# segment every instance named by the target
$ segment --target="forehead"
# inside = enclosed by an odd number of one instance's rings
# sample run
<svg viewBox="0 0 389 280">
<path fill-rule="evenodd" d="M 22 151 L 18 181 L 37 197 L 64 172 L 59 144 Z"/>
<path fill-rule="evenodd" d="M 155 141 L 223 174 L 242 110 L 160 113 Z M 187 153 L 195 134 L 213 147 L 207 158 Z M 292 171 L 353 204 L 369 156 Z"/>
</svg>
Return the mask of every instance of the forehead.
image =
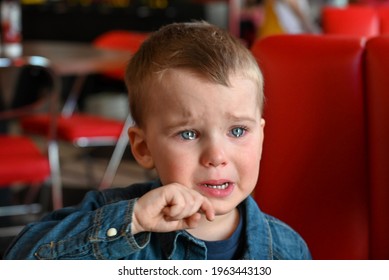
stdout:
<svg viewBox="0 0 389 280">
<path fill-rule="evenodd" d="M 255 113 L 260 110 L 259 97 L 259 89 L 256 83 L 249 79 L 237 76 L 230 76 L 230 86 L 218 84 L 188 70 L 167 70 L 150 88 L 149 97 L 149 114 L 154 115 L 164 115 L 179 114 L 183 117 L 207 115 L 209 111 L 230 112 L 251 112 Z"/>
<path fill-rule="evenodd" d="M 198 73 L 187 69 L 168 69 L 159 74 L 158 79 L 150 86 L 151 94 L 150 98 L 160 101 L 169 100 L 178 102 L 179 101 L 189 101 L 194 102 L 197 100 L 201 102 L 216 100 L 221 99 L 231 100 L 242 99 L 250 99 L 250 102 L 253 102 L 260 106 L 260 97 L 262 94 L 262 87 L 257 82 L 245 77 L 237 75 L 229 75 L 229 85 L 225 85 L 217 83 Z M 201 94 L 205 92 L 210 94 Z"/>
</svg>

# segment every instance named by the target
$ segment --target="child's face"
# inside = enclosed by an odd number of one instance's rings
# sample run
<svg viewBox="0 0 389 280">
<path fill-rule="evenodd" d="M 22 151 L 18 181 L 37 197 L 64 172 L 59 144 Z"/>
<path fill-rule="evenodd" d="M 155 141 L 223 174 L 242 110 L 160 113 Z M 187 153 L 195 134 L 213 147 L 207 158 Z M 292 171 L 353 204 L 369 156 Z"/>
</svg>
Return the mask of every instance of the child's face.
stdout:
<svg viewBox="0 0 389 280">
<path fill-rule="evenodd" d="M 261 116 L 255 83 L 250 80 L 232 76 L 230 80 L 232 86 L 228 87 L 206 81 L 187 71 L 169 70 L 163 77 L 163 82 L 152 86 L 151 95 L 155 92 L 155 97 L 151 97 L 143 131 L 144 148 L 141 152 L 156 169 L 163 184 L 176 182 L 196 190 L 211 200 L 218 215 L 229 213 L 252 192 L 257 182 L 262 148 L 264 121 Z"/>
</svg>

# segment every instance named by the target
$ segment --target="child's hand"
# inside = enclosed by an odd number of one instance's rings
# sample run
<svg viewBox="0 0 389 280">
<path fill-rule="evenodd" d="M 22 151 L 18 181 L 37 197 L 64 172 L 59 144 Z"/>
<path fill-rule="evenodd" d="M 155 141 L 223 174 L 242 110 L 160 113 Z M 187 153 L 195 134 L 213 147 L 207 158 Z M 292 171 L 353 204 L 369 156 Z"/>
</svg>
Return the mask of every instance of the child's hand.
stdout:
<svg viewBox="0 0 389 280">
<path fill-rule="evenodd" d="M 153 190 L 140 197 L 134 206 L 132 228 L 132 234 L 146 231 L 151 232 L 169 232 L 183 229 L 194 228 L 197 226 L 203 212 L 208 220 L 213 220 L 215 215 L 213 207 L 209 200 L 194 190 L 182 185 L 174 183 Z"/>
</svg>

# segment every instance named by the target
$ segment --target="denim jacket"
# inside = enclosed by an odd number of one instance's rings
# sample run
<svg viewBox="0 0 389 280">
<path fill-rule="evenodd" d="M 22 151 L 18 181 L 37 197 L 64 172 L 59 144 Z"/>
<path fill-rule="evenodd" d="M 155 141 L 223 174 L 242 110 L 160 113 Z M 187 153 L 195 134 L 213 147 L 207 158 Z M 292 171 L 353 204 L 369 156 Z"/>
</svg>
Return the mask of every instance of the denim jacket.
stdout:
<svg viewBox="0 0 389 280">
<path fill-rule="evenodd" d="M 76 207 L 68 207 L 52 212 L 38 222 L 27 225 L 11 245 L 3 258 L 8 259 L 121 259 L 144 260 L 161 259 L 192 260 L 206 259 L 207 249 L 203 241 L 195 238 L 184 230 L 166 233 L 160 233 L 146 232 L 133 235 L 131 231 L 131 221 L 133 209 L 136 199 L 153 188 L 160 186 L 159 181 L 141 184 L 136 184 L 126 188 L 110 189 L 102 192 L 92 191 L 87 193 L 83 201 Z M 239 206 L 243 214 L 244 222 L 243 234 L 244 244 L 242 259 L 310 259 L 311 255 L 304 240 L 294 231 L 284 223 L 271 216 L 262 213 L 253 199 L 249 196 Z"/>
</svg>

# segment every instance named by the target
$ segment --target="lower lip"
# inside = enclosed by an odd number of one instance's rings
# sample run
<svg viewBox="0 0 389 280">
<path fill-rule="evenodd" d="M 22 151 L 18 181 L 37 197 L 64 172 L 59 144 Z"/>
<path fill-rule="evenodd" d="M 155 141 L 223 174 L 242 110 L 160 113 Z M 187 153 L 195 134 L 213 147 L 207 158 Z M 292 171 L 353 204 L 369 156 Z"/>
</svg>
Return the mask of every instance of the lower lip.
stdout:
<svg viewBox="0 0 389 280">
<path fill-rule="evenodd" d="M 215 189 L 207 187 L 203 185 L 200 185 L 199 187 L 201 191 L 201 193 L 207 197 L 211 197 L 220 198 L 228 197 L 233 191 L 234 187 L 234 184 L 230 182 L 226 189 Z"/>
</svg>

